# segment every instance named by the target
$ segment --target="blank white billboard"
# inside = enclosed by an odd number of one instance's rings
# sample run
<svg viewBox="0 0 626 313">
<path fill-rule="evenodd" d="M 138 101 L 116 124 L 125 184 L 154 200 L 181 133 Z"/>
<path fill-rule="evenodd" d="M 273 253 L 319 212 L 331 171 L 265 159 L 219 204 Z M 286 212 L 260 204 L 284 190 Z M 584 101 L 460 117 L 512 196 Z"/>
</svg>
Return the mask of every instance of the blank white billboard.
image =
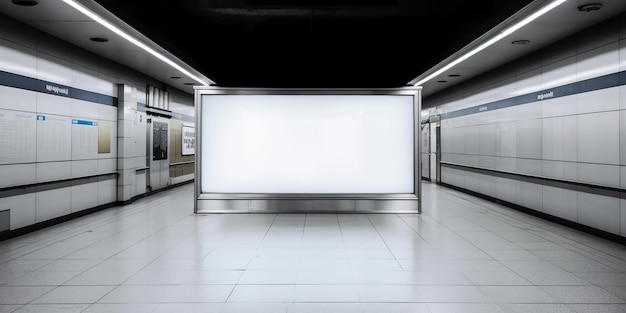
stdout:
<svg viewBox="0 0 626 313">
<path fill-rule="evenodd" d="M 415 193 L 414 144 L 414 97 L 410 95 L 201 95 L 201 114 L 202 124 L 200 137 L 201 149 L 201 193 L 313 194 L 368 194 Z"/>
</svg>

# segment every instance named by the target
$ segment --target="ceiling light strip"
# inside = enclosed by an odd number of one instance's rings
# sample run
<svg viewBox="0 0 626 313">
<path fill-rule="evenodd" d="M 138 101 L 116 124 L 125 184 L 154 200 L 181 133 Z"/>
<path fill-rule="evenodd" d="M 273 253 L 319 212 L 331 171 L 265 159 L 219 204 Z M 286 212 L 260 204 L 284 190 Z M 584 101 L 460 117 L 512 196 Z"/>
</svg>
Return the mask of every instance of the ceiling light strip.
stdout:
<svg viewBox="0 0 626 313">
<path fill-rule="evenodd" d="M 499 34 L 491 39 L 475 48 L 436 71 L 415 83 L 415 86 L 419 86 L 448 70 L 488 47 L 526 25 L 563 3 L 568 0 L 557 0 L 544 7 L 512 26 L 499 33 Z"/>
<path fill-rule="evenodd" d="M 128 34 L 78 3 L 72 0 L 62 0 L 66 3 L 87 16 L 98 23 L 120 36 L 140 48 L 164 62 L 204 86 L 210 85 L 205 81 L 194 75 L 175 62 L 140 41 L 132 36 Z"/>
</svg>

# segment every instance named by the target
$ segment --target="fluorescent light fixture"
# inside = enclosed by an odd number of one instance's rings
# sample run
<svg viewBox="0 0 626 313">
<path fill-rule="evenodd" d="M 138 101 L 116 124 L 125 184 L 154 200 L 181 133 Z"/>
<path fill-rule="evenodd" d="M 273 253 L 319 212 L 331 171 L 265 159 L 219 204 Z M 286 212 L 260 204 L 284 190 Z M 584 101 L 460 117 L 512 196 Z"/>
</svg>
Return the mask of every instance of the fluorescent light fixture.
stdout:
<svg viewBox="0 0 626 313">
<path fill-rule="evenodd" d="M 183 73 L 190 78 L 198 82 L 204 86 L 208 86 L 208 83 L 186 70 L 178 64 L 140 41 L 112 24 L 96 14 L 75 1 L 71 0 L 62 0 L 66 3 L 95 21 L 133 44 L 154 56 L 179 71 Z"/>
<path fill-rule="evenodd" d="M 488 47 L 526 25 L 568 0 L 557 0 L 544 7 L 512 26 L 499 33 L 498 35 L 451 62 L 443 67 L 417 82 L 414 86 L 419 86 L 455 66 Z"/>
</svg>

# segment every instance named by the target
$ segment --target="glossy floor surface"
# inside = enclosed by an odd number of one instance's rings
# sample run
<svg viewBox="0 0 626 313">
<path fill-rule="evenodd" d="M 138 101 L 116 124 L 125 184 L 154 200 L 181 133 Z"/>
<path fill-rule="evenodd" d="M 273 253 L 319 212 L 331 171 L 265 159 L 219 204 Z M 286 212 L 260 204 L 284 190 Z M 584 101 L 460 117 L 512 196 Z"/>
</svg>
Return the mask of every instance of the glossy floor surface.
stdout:
<svg viewBox="0 0 626 313">
<path fill-rule="evenodd" d="M 423 183 L 423 214 L 229 214 L 193 215 L 193 184 L 184 185 L 138 200 L 127 206 L 112 208 L 29 234 L 0 242 L 0 312 L 327 312 L 431 312 L 435 313 L 452 312 L 626 312 L 626 246 L 587 234 L 436 185 Z"/>
</svg>

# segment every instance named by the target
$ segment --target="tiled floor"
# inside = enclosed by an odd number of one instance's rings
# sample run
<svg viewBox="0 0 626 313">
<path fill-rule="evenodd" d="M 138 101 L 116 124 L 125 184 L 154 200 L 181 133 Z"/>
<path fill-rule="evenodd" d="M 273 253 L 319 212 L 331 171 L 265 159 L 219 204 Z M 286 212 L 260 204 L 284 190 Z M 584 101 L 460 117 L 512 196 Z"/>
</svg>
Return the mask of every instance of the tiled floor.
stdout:
<svg viewBox="0 0 626 313">
<path fill-rule="evenodd" d="M 23 236 L 0 242 L 0 312 L 280 312 L 404 312 L 461 313 L 520 312 L 626 312 L 626 246 L 592 236 L 442 187 L 423 183 L 423 214 L 261 214 L 193 215 L 193 184 L 188 184 L 141 199 L 127 206 L 113 208 Z"/>
</svg>

